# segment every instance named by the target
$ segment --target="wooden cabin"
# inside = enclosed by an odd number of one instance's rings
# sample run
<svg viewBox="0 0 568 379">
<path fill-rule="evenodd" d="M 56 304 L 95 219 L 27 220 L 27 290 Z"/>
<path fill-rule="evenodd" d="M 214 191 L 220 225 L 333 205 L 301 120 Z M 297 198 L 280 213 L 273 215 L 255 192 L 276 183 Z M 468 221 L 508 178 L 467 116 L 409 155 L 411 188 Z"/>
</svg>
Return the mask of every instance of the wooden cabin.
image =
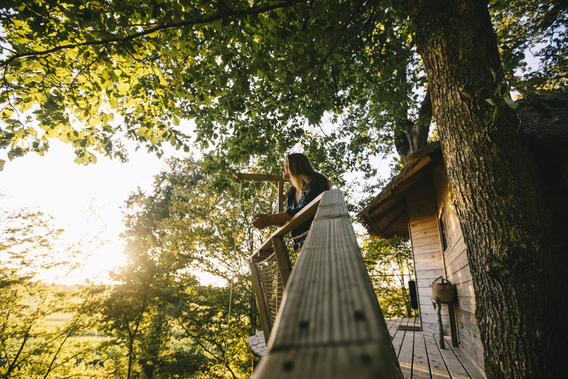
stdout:
<svg viewBox="0 0 568 379">
<path fill-rule="evenodd" d="M 449 335 L 459 344 L 460 349 L 469 354 L 471 360 L 483 370 L 483 348 L 475 316 L 475 300 L 472 279 L 466 254 L 466 247 L 456 214 L 448 195 L 448 181 L 439 142 L 428 146 L 415 154 L 412 160 L 358 216 L 359 221 L 364 224 L 371 235 L 382 238 L 407 237 L 411 240 L 415 268 L 420 320 L 423 332 L 439 333 L 436 310 L 433 305 L 432 292 L 432 282 L 441 277 L 450 281 L 455 287 L 457 294 L 457 301 L 453 310 L 455 318 L 455 330 L 451 330 L 449 305 L 442 305 L 442 322 L 444 329 L 444 334 Z"/>
<path fill-rule="evenodd" d="M 454 302 L 442 305 L 442 322 L 444 334 L 449 335 L 480 369 L 484 370 L 484 352 L 475 315 L 476 304 L 473 284 L 467 257 L 467 251 L 458 218 L 452 203 L 447 173 L 439 143 L 432 143 L 411 156 L 407 165 L 358 215 L 359 220 L 371 235 L 381 238 L 408 237 L 412 245 L 421 326 L 424 332 L 439 332 L 436 312 L 432 303 L 432 283 L 440 276 L 454 284 L 457 296 Z M 528 139 L 537 163 L 545 189 L 557 222 L 568 234 L 568 134 L 568 93 L 553 98 L 541 97 L 533 98 L 519 102 L 519 113 L 522 129 Z"/>
</svg>

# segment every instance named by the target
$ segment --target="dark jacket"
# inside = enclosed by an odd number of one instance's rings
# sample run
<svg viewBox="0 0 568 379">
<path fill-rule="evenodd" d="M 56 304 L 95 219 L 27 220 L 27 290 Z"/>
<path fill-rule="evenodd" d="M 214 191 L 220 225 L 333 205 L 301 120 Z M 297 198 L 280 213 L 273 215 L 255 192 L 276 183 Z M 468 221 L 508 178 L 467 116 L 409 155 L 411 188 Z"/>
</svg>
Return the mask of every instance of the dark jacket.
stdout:
<svg viewBox="0 0 568 379">
<path fill-rule="evenodd" d="M 292 186 L 287 193 L 287 199 L 285 212 L 291 216 L 295 215 L 299 212 L 313 200 L 323 192 L 330 189 L 327 181 L 325 177 L 321 175 L 312 176 L 310 183 L 304 185 L 305 192 L 304 190 L 297 204 L 296 201 L 296 189 Z M 314 217 L 312 217 L 292 231 L 292 236 L 294 237 L 302 234 L 309 230 Z"/>
</svg>

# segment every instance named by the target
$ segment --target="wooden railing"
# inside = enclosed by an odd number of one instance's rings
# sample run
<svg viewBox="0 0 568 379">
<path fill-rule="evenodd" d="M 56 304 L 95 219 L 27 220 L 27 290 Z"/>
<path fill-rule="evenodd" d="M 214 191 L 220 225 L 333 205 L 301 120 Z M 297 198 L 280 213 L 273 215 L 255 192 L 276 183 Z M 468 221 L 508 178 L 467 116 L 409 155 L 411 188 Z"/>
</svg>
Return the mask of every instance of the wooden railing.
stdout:
<svg viewBox="0 0 568 379">
<path fill-rule="evenodd" d="M 264 333 L 264 338 L 268 341 L 270 335 L 273 327 L 274 319 L 271 315 L 269 307 L 267 295 L 268 291 L 261 278 L 261 273 L 258 264 L 265 261 L 270 260 L 273 255 L 276 260 L 278 275 L 276 279 L 282 287 L 282 289 L 286 287 L 292 268 L 287 249 L 283 237 L 302 224 L 306 221 L 315 216 L 317 210 L 323 194 L 317 197 L 281 227 L 276 230 L 250 258 L 250 265 L 253 283 L 262 326 Z M 273 311 L 277 312 L 278 308 Z"/>
<path fill-rule="evenodd" d="M 360 252 L 351 221 L 341 192 L 332 190 L 324 193 L 272 235 L 251 258 L 253 280 L 268 350 L 253 373 L 255 379 L 300 378 L 403 378 L 400 369 L 385 322 Z M 262 261 L 272 254 L 276 255 L 279 270 L 285 290 L 275 321 L 272 325 L 266 313 L 266 304 L 261 304 L 265 298 L 255 263 Z M 281 237 L 315 214 L 314 220 L 292 271 Z"/>
</svg>

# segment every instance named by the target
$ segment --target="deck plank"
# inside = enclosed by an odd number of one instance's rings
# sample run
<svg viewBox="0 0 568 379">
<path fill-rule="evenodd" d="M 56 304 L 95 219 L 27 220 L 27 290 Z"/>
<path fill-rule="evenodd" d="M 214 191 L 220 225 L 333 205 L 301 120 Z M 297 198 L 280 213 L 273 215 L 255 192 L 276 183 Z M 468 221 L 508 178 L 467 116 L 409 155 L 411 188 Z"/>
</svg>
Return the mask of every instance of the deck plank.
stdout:
<svg viewBox="0 0 568 379">
<path fill-rule="evenodd" d="M 412 371 L 413 360 L 414 348 L 414 332 L 405 331 L 404 337 L 398 357 L 400 366 L 405 379 L 411 379 Z"/>
<path fill-rule="evenodd" d="M 485 375 L 479 371 L 476 366 L 472 363 L 466 354 L 458 348 L 453 348 L 450 343 L 450 347 L 465 369 L 469 375 L 473 379 L 486 379 Z"/>
<path fill-rule="evenodd" d="M 438 345 L 435 340 L 433 335 L 428 333 L 423 333 L 424 337 L 428 359 L 430 364 L 431 378 L 434 379 L 449 379 L 450 376 L 443 359 Z"/>
<path fill-rule="evenodd" d="M 393 345 L 397 354 L 403 374 L 405 378 L 420 379 L 454 379 L 459 378 L 484 379 L 486 378 L 483 372 L 473 364 L 468 355 L 458 348 L 452 347 L 450 342 L 446 341 L 447 349 L 440 349 L 439 344 L 434 333 L 426 332 L 416 332 L 398 329 L 399 327 L 416 326 L 420 325 L 418 320 L 406 319 L 388 320 L 388 329 L 390 334 L 393 339 Z M 413 371 L 410 377 L 405 369 L 410 366 Z M 408 351 L 413 350 L 412 360 L 408 358 Z M 410 347 L 409 341 L 413 339 L 413 347 Z"/>
<path fill-rule="evenodd" d="M 396 323 L 400 323 L 400 319 L 388 319 L 386 320 L 387 328 L 389 331 L 389 333 L 392 327 L 393 329 L 393 327 Z"/>
<path fill-rule="evenodd" d="M 447 348 L 445 349 L 440 349 L 440 352 L 449 371 L 452 379 L 470 379 L 469 375 L 460 362 L 451 348 Z M 445 341 L 447 346 L 451 345 L 451 342 Z"/>
<path fill-rule="evenodd" d="M 450 347 L 445 349 L 440 349 L 440 352 L 444 361 L 450 372 L 452 379 L 469 379 L 470 377 L 466 370 L 463 367 L 461 363 L 454 352 Z M 445 341 L 447 347 L 452 344 L 447 342 L 449 341 Z"/>
<path fill-rule="evenodd" d="M 398 357 L 400 353 L 400 349 L 404 339 L 405 331 L 396 329 L 395 332 L 393 336 L 392 342 L 395 353 Z"/>
<path fill-rule="evenodd" d="M 391 328 L 389 328 L 389 332 L 394 338 L 394 335 L 396 332 L 403 319 L 397 319 L 395 323 L 392 324 Z"/>
<path fill-rule="evenodd" d="M 424 339 L 424 335 L 421 333 L 415 333 L 414 340 L 414 353 L 412 371 L 412 379 L 430 379 L 430 369 L 427 355 L 426 351 L 426 347 Z"/>
</svg>

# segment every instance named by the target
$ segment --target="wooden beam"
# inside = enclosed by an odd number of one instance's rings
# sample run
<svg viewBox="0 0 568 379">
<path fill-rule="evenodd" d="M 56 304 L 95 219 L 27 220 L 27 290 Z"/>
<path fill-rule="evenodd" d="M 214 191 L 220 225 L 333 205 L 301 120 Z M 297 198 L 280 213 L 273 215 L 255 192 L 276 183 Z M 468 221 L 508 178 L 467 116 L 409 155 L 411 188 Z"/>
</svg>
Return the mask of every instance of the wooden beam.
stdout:
<svg viewBox="0 0 568 379">
<path fill-rule="evenodd" d="M 280 175 L 253 174 L 241 173 L 233 173 L 233 176 L 238 179 L 243 184 L 245 180 L 258 181 L 263 181 L 278 182 L 283 181 L 290 182 L 290 180 L 286 180 Z"/>
<path fill-rule="evenodd" d="M 454 347 L 459 347 L 459 345 L 457 337 L 457 331 L 455 313 L 455 305 L 452 301 L 452 303 L 448 303 L 448 311 L 450 324 L 450 328 L 452 345 Z"/>
<path fill-rule="evenodd" d="M 384 210 L 377 209 L 370 214 L 368 218 L 370 222 L 374 223 L 379 220 L 385 218 L 389 214 L 394 212 L 398 209 L 406 206 L 406 200 L 404 196 L 397 195 L 396 202 L 393 201 L 394 204 Z M 389 203 L 387 202 L 383 207 Z"/>
<path fill-rule="evenodd" d="M 385 227 L 379 235 L 379 237 L 381 237 L 387 234 L 401 219 L 407 216 L 406 209 L 390 223 Z"/>
<path fill-rule="evenodd" d="M 378 209 L 386 204 L 391 197 L 398 195 L 400 195 L 410 188 L 411 186 L 427 174 L 439 163 L 437 162 L 432 162 L 430 157 L 425 157 L 422 161 L 401 180 L 392 188 L 384 194 L 382 193 L 377 196 L 382 196 L 382 200 L 377 204 L 372 204 L 373 211 L 371 212 L 374 213 Z M 395 178 L 393 181 L 397 179 Z"/>
<path fill-rule="evenodd" d="M 278 187 L 277 202 L 277 208 L 279 213 L 284 211 L 284 199 L 283 186 L 284 182 L 290 182 L 290 180 L 286 180 L 280 175 L 251 174 L 243 173 L 233 173 L 233 176 L 239 180 L 242 185 L 245 180 L 258 181 L 262 181 L 277 182 Z"/>
<path fill-rule="evenodd" d="M 264 250 L 260 250 L 251 255 L 250 260 L 253 262 L 257 263 L 262 261 L 269 257 L 274 251 L 272 247 L 268 248 L 270 249 Z"/>
<path fill-rule="evenodd" d="M 272 243 L 275 252 L 279 270 L 282 278 L 283 287 L 286 288 L 287 283 L 291 273 L 292 269 L 291 261 L 282 237 L 275 237 L 272 239 Z"/>
</svg>

